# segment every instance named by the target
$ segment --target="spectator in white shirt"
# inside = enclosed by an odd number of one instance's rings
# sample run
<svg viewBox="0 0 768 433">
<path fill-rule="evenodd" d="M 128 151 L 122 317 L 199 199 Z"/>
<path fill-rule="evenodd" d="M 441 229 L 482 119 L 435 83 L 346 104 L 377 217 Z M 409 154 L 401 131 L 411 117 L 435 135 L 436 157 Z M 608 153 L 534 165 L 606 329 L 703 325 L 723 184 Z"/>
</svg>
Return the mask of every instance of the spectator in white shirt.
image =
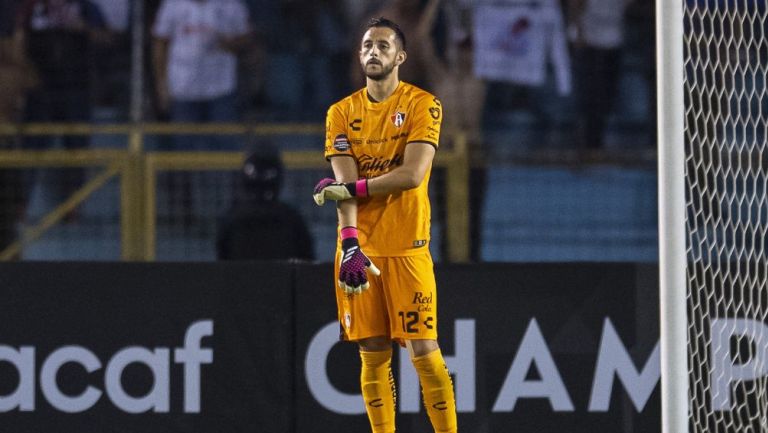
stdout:
<svg viewBox="0 0 768 433">
<path fill-rule="evenodd" d="M 237 55 L 249 46 L 251 39 L 248 9 L 241 0 L 162 0 L 156 16 L 153 28 L 153 55 L 158 109 L 162 118 L 170 115 L 171 121 L 189 123 L 222 122 L 234 122 L 239 120 L 237 89 Z M 182 204 L 181 213 L 191 222 L 196 217 L 204 216 L 213 209 L 208 204 L 216 198 L 210 196 L 210 189 L 205 187 L 211 182 L 209 173 L 173 173 L 170 182 L 170 196 Z M 196 135 L 192 136 L 178 136 L 169 143 L 165 141 L 160 142 L 161 149 L 170 145 L 177 149 L 192 150 L 240 150 L 240 142 L 230 136 L 218 136 L 210 137 Z"/>
<path fill-rule="evenodd" d="M 153 52 L 158 106 L 161 112 L 169 113 L 172 120 L 180 122 L 229 122 L 238 120 L 236 91 L 237 85 L 237 54 L 249 45 L 251 37 L 247 8 L 241 0 L 163 0 L 158 11 L 153 30 Z"/>
</svg>

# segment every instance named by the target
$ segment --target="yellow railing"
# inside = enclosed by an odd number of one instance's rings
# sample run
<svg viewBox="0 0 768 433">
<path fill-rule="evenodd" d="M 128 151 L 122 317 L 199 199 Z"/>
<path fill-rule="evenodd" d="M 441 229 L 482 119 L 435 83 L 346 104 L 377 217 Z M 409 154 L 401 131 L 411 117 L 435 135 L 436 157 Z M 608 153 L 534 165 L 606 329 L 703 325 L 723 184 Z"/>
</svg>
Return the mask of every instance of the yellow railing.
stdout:
<svg viewBox="0 0 768 433">
<path fill-rule="evenodd" d="M 45 216 L 34 226 L 26 228 L 18 240 L 0 252 L 0 260 L 7 260 L 18 255 L 25 246 L 33 242 L 113 177 L 120 176 L 121 257 L 127 261 L 154 260 L 156 245 L 156 204 L 157 174 L 164 171 L 205 170 L 237 170 L 242 163 L 243 154 L 239 152 L 148 152 L 144 150 L 145 135 L 234 135 L 257 136 L 286 135 L 323 135 L 323 125 L 311 124 L 167 124 L 151 123 L 131 125 L 127 124 L 38 124 L 0 124 L 0 136 L 65 135 L 122 135 L 128 137 L 127 150 L 90 149 L 86 150 L 0 150 L 0 168 L 100 167 L 104 169 Z M 448 260 L 458 262 L 467 261 L 469 248 L 468 204 L 469 200 L 468 181 L 469 169 L 464 136 L 459 132 L 451 134 L 450 146 L 440 150 L 434 164 L 446 170 L 445 195 L 448 255 Z M 281 156 L 287 169 L 322 169 L 328 166 L 319 151 L 283 151 Z"/>
</svg>

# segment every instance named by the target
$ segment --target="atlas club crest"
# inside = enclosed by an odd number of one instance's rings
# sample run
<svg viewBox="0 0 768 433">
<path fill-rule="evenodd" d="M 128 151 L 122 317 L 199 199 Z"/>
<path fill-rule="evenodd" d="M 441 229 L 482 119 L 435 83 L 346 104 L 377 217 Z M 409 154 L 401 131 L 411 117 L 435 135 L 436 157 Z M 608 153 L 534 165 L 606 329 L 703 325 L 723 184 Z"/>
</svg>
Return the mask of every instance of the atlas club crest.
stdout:
<svg viewBox="0 0 768 433">
<path fill-rule="evenodd" d="M 398 128 L 402 126 L 405 120 L 406 115 L 407 114 L 400 111 L 396 111 L 390 118 L 394 125 Z"/>
</svg>

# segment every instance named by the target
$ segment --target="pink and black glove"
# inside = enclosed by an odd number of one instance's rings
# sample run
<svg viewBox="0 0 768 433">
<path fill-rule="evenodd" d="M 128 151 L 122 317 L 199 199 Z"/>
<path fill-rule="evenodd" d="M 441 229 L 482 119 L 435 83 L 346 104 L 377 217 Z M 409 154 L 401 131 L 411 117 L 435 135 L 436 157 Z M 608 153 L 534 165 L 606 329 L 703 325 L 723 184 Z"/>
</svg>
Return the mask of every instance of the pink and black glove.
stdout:
<svg viewBox="0 0 768 433">
<path fill-rule="evenodd" d="M 347 294 L 358 294 L 365 290 L 369 287 L 368 277 L 365 271 L 370 270 L 376 276 L 380 275 L 380 271 L 362 251 L 360 248 L 357 233 L 357 229 L 353 227 L 346 227 L 341 230 L 342 248 L 342 256 L 339 271 L 339 286 Z"/>
<path fill-rule="evenodd" d="M 326 200 L 331 200 L 340 201 L 350 199 L 354 197 L 368 197 L 368 183 L 367 179 L 361 179 L 355 182 L 343 183 L 330 178 L 324 178 L 315 185 L 313 197 L 317 205 L 322 206 Z"/>
</svg>

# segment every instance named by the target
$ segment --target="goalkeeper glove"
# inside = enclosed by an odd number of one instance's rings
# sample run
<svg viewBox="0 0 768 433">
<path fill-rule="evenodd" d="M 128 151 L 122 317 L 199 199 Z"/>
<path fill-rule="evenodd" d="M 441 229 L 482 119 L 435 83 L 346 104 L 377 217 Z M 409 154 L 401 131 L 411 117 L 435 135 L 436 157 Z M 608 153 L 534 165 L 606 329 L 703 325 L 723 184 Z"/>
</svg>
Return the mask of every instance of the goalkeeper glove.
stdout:
<svg viewBox="0 0 768 433">
<path fill-rule="evenodd" d="M 380 271 L 360 249 L 356 228 L 352 227 L 346 227 L 341 230 L 342 245 L 342 256 L 339 271 L 339 286 L 348 295 L 358 294 L 367 289 L 369 286 L 366 270 L 370 270 L 376 276 L 380 275 Z"/>
<path fill-rule="evenodd" d="M 338 182 L 331 178 L 325 178 L 316 184 L 313 194 L 313 197 L 317 205 L 322 206 L 326 199 L 340 201 L 349 199 L 353 197 L 364 197 L 368 196 L 368 183 L 367 179 L 361 179 L 355 182 L 344 183 Z"/>
</svg>

